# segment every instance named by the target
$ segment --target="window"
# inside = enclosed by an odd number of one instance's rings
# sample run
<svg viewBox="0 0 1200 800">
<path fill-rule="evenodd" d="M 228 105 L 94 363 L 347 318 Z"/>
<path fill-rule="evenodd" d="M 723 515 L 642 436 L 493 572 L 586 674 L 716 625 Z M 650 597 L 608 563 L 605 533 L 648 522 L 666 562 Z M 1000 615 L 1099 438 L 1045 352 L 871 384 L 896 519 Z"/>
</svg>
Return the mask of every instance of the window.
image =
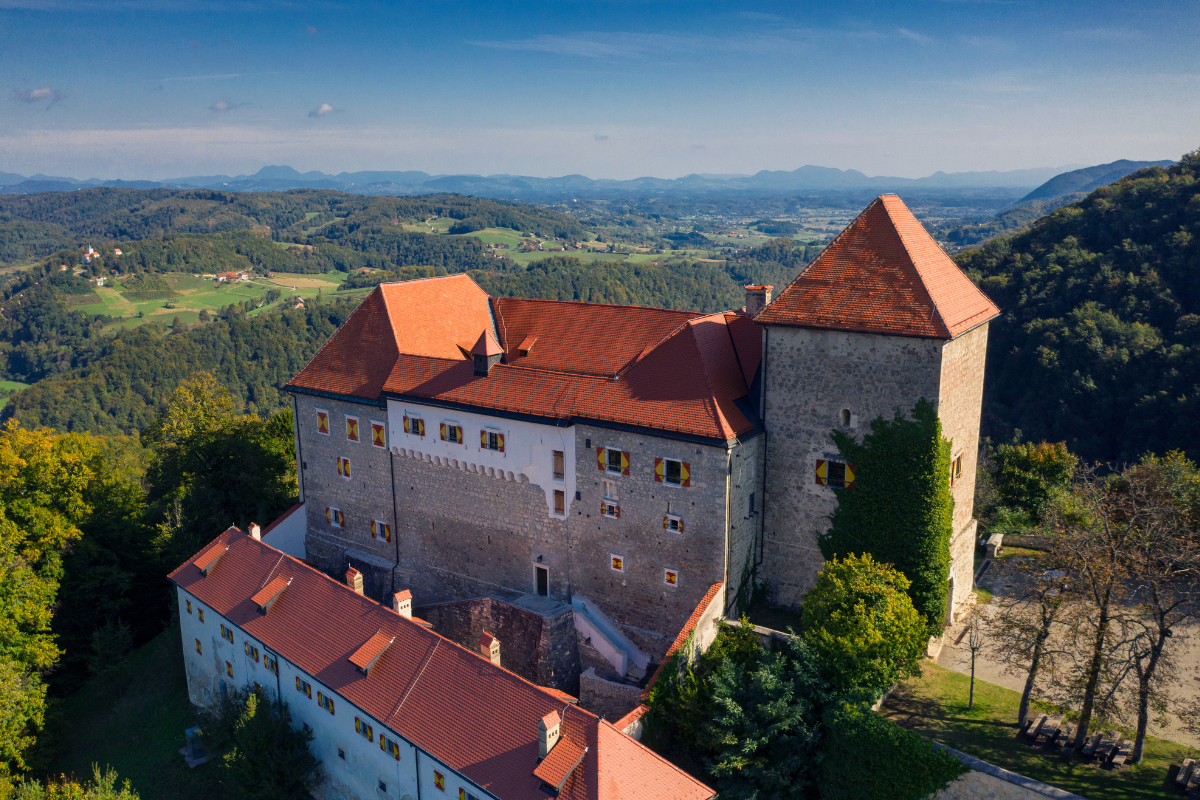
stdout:
<svg viewBox="0 0 1200 800">
<path fill-rule="evenodd" d="M 337 459 L 337 469 L 338 475 L 348 480 L 351 478 L 351 463 L 349 458 L 339 456 Z"/>
<path fill-rule="evenodd" d="M 343 760 L 347 759 L 346 758 L 344 749 L 338 746 L 337 751 L 338 757 Z"/>
<path fill-rule="evenodd" d="M 453 444 L 464 444 L 463 427 L 452 423 L 442 423 L 440 427 L 440 436 L 441 440 Z"/>
<path fill-rule="evenodd" d="M 227 677 L 233 678 L 233 668 L 231 662 L 227 661 L 225 663 Z"/>
<path fill-rule="evenodd" d="M 381 779 L 377 780 L 379 792 L 380 791 L 386 794 L 387 790 L 387 784 Z"/>
<path fill-rule="evenodd" d="M 617 519 L 620 517 L 620 506 L 615 502 L 605 498 L 601 503 L 601 515 L 607 517 Z"/>
<path fill-rule="evenodd" d="M 548 596 L 548 568 L 539 565 L 535 565 L 535 584 L 536 594 L 543 596 Z"/>
<path fill-rule="evenodd" d="M 748 497 L 747 510 L 748 516 L 755 516 L 757 512 L 756 509 L 756 500 L 755 493 L 751 492 Z"/>
<path fill-rule="evenodd" d="M 204 621 L 204 610 L 201 608 L 197 608 L 197 615 L 198 619 L 202 624 Z"/>
<path fill-rule="evenodd" d="M 565 476 L 564 461 L 564 451 L 552 451 L 553 469 L 553 479 L 558 480 L 564 480 Z"/>
<path fill-rule="evenodd" d="M 263 658 L 263 664 L 266 669 L 277 676 L 279 673 L 278 662 L 276 658 L 264 653 Z"/>
<path fill-rule="evenodd" d="M 244 644 L 244 649 L 245 655 L 251 658 L 256 664 L 259 659 L 259 652 L 256 646 L 252 646 L 247 640 Z"/>
<path fill-rule="evenodd" d="M 840 415 L 841 423 L 842 427 L 851 427 L 852 417 L 851 412 L 847 409 L 842 409 Z"/>
<path fill-rule="evenodd" d="M 655 458 L 655 481 L 670 485 L 686 487 L 690 487 L 690 463 L 671 459 Z"/>
<path fill-rule="evenodd" d="M 339 509 L 331 507 L 326 507 L 326 515 L 327 523 L 336 528 L 344 528 L 344 516 Z"/>
<path fill-rule="evenodd" d="M 303 681 L 298 675 L 295 680 L 296 684 L 296 689 L 310 699 L 312 698 L 312 691 L 311 686 L 307 681 Z"/>
<path fill-rule="evenodd" d="M 629 453 L 611 448 L 597 447 L 598 470 L 625 475 L 629 475 Z"/>
<path fill-rule="evenodd" d="M 963 454 L 961 453 L 953 459 L 951 466 L 950 485 L 953 486 L 962 478 L 963 468 Z"/>
<path fill-rule="evenodd" d="M 380 744 L 381 750 L 394 757 L 395 760 L 399 761 L 400 757 L 400 749 L 398 743 L 386 737 L 381 732 L 380 739 Z"/>
<path fill-rule="evenodd" d="M 355 719 L 355 731 L 365 738 L 370 741 L 374 741 L 372 726 L 356 716 Z"/>
<path fill-rule="evenodd" d="M 202 654 L 202 648 L 201 641 L 197 638 L 195 641 L 195 647 L 197 654 Z"/>
<path fill-rule="evenodd" d="M 192 605 L 190 600 L 186 600 L 186 607 L 187 613 L 192 614 Z"/>
<path fill-rule="evenodd" d="M 316 409 L 317 423 L 317 430 L 319 434 L 330 435 L 329 416 L 328 411 L 321 409 Z"/>
<path fill-rule="evenodd" d="M 403 429 L 405 433 L 423 437 L 425 434 L 425 428 L 424 421 L 418 417 L 403 416 Z"/>
<path fill-rule="evenodd" d="M 671 587 L 677 586 L 679 581 L 679 574 L 677 570 L 669 568 L 665 568 L 664 571 L 664 584 Z"/>
<path fill-rule="evenodd" d="M 318 705 L 322 708 L 326 709 L 331 715 L 334 714 L 334 702 L 332 698 L 319 691 L 318 694 Z"/>
<path fill-rule="evenodd" d="M 624 560 L 622 555 L 610 554 L 610 566 L 613 571 L 620 572 L 624 572 Z"/>
<path fill-rule="evenodd" d="M 668 514 L 663 517 L 663 528 L 668 531 L 678 533 L 682 533 L 684 530 L 684 524 L 682 519 L 677 516 Z"/>
<path fill-rule="evenodd" d="M 434 773 L 434 785 L 440 790 L 444 792 L 445 790 L 445 779 L 443 774 L 435 770 Z"/>
<path fill-rule="evenodd" d="M 554 513 L 561 515 L 565 515 L 565 492 L 561 490 L 554 490 Z"/>
<path fill-rule="evenodd" d="M 376 447 L 386 449 L 386 444 L 385 423 L 381 421 L 373 420 L 370 421 L 372 432 L 372 445 Z"/>
<path fill-rule="evenodd" d="M 615 501 L 617 497 L 616 492 L 616 485 L 615 481 L 604 479 L 602 483 L 603 487 L 603 498 L 613 500 Z"/>
<path fill-rule="evenodd" d="M 850 489 L 854 489 L 854 466 L 840 461 L 819 459 L 816 463 L 816 485 Z"/>
<path fill-rule="evenodd" d="M 359 422 L 357 417 L 346 416 L 346 436 L 347 440 L 357 442 L 359 441 Z"/>
<path fill-rule="evenodd" d="M 500 452 L 504 452 L 504 435 L 500 432 L 489 430 L 481 430 L 481 441 L 480 446 L 482 449 Z"/>
<path fill-rule="evenodd" d="M 225 639 L 233 644 L 234 638 L 232 629 L 228 628 L 222 624 L 220 627 L 221 637 Z"/>
<path fill-rule="evenodd" d="M 372 520 L 370 524 L 370 531 L 373 538 L 380 539 L 390 543 L 392 536 L 389 524 L 381 520 Z"/>
</svg>

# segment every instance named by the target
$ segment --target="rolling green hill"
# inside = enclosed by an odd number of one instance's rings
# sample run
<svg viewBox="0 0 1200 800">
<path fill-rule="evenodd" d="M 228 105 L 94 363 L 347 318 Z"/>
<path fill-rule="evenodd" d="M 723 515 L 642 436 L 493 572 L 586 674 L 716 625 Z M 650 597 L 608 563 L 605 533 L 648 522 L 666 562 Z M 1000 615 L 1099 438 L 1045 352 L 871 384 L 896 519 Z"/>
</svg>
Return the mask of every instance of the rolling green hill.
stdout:
<svg viewBox="0 0 1200 800">
<path fill-rule="evenodd" d="M 1026 440 L 1064 440 L 1085 459 L 1130 460 L 1145 452 L 1184 449 L 1193 459 L 1200 455 L 1200 154 L 1197 150 L 1169 168 L 1153 167 L 1140 170 L 1038 220 L 1029 232 L 990 241 L 981 248 L 959 254 L 955 259 L 1005 312 L 991 326 L 983 418 L 984 434 L 1007 440 L 1017 429 Z"/>
</svg>

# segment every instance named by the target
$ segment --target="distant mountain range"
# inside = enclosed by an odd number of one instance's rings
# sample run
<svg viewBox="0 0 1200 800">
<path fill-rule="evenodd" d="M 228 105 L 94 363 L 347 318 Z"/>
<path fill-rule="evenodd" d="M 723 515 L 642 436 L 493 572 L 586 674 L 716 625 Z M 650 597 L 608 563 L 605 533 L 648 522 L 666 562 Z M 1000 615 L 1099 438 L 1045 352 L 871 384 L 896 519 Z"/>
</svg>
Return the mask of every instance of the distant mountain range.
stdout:
<svg viewBox="0 0 1200 800">
<path fill-rule="evenodd" d="M 791 171 L 761 171 L 753 175 L 694 174 L 675 179 L 645 177 L 629 180 L 593 179 L 580 175 L 545 178 L 509 175 L 432 175 L 419 171 L 366 171 L 333 175 L 317 171 L 302 173 L 288 166 L 266 166 L 253 175 L 188 176 L 160 181 L 84 180 L 38 174 L 27 177 L 11 173 L 0 173 L 0 193 L 24 193 L 72 190 L 99 186 L 133 188 L 207 188 L 234 191 L 285 191 L 291 189 L 329 189 L 369 195 L 396 195 L 435 192 L 449 192 L 512 199 L 532 199 L 709 193 L 779 193 L 799 191 L 860 191 L 994 189 L 1021 190 L 1038 185 L 1080 165 L 1005 171 L 942 173 L 916 179 L 867 175 L 858 171 L 806 165 Z"/>
<path fill-rule="evenodd" d="M 1019 201 L 1018 205 L 1035 200 L 1051 199 L 1074 193 L 1087 193 L 1116 181 L 1142 168 L 1153 166 L 1168 167 L 1176 162 L 1170 160 L 1158 161 L 1140 161 L 1118 160 L 1111 163 L 1078 169 L 1057 175 L 1035 189 Z"/>
</svg>

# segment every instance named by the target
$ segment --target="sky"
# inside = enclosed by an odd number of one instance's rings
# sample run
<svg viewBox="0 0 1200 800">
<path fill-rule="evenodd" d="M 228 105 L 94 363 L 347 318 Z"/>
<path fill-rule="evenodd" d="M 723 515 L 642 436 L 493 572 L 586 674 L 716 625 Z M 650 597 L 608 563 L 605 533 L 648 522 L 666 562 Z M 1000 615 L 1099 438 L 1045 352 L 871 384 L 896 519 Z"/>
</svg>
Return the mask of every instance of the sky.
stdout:
<svg viewBox="0 0 1200 800">
<path fill-rule="evenodd" d="M 746 173 L 811 164 L 902 177 L 971 170 L 998 170 L 1172 158 L 1200 147 L 1200 4 L 1193 0 L 1050 2 L 1016 0 L 892 0 L 888 2 L 491 2 L 349 3 L 258 0 L 0 0 L 0 171 L 90 178 L 159 179 L 197 175 L 249 174 L 268 164 L 287 164 L 302 171 L 421 170 L 434 174 L 587 175 L 594 178 L 676 177 L 692 173 Z"/>
</svg>

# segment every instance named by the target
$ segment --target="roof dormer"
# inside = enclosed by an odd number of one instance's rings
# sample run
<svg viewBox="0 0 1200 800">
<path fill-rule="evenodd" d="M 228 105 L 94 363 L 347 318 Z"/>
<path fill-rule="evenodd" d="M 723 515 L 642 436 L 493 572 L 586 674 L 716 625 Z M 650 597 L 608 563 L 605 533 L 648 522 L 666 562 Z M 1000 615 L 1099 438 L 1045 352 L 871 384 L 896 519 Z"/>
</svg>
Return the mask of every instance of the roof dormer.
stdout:
<svg viewBox="0 0 1200 800">
<path fill-rule="evenodd" d="M 471 351 L 474 364 L 474 374 L 478 376 L 486 376 L 490 374 L 490 369 L 499 361 L 503 351 L 489 330 L 485 330 L 480 336 Z"/>
<path fill-rule="evenodd" d="M 380 630 L 349 656 L 348 660 L 364 675 L 368 675 L 379 659 L 387 650 L 393 642 L 395 637 L 389 636 Z"/>
</svg>

